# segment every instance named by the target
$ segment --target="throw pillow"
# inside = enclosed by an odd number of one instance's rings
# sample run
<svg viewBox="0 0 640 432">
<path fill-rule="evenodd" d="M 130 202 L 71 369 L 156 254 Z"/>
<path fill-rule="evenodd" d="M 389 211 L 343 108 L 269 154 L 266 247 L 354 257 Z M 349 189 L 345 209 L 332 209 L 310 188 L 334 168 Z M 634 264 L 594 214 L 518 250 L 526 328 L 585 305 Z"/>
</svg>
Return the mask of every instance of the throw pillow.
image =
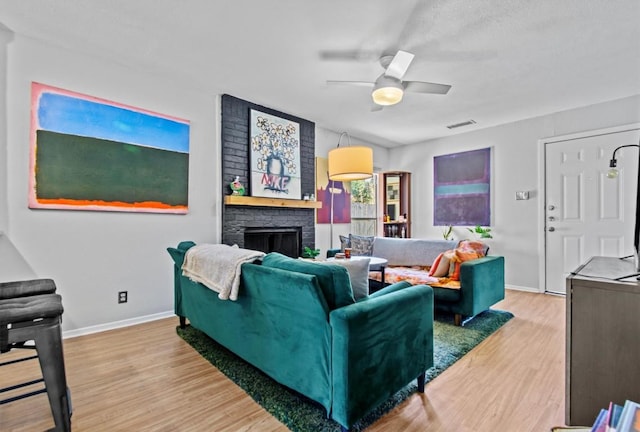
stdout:
<svg viewBox="0 0 640 432">
<path fill-rule="evenodd" d="M 460 279 L 460 262 L 452 261 L 451 262 L 450 269 L 449 276 L 448 274 L 449 279 L 455 281 L 459 281 Z"/>
<path fill-rule="evenodd" d="M 346 268 L 349 274 L 353 294 L 356 301 L 368 296 L 369 292 L 369 268 L 370 258 L 359 258 L 355 259 L 343 259 L 320 262 L 322 264 L 329 264 L 338 265 Z"/>
<path fill-rule="evenodd" d="M 460 280 L 460 267 L 461 263 L 467 261 L 479 258 L 481 255 L 474 251 L 465 250 L 457 248 L 454 251 L 452 262 L 450 269 L 449 277 L 451 280 L 458 281 Z"/>
<path fill-rule="evenodd" d="M 341 244 L 341 252 L 343 252 L 344 254 L 345 248 L 349 248 L 351 247 L 351 243 L 349 237 L 341 235 L 339 235 L 339 237 Z"/>
<path fill-rule="evenodd" d="M 311 261 L 295 259 L 276 252 L 271 252 L 264 256 L 262 266 L 282 269 L 316 276 L 324 295 L 330 310 L 345 306 L 346 305 L 355 303 L 349 278 L 349 274 L 346 269 L 336 266 L 321 266 Z"/>
<path fill-rule="evenodd" d="M 476 251 L 481 257 L 486 256 L 489 248 L 486 244 L 480 241 L 468 240 L 463 240 L 458 243 L 457 249 Z"/>
<path fill-rule="evenodd" d="M 352 251 L 352 255 L 359 256 L 372 256 L 373 252 L 373 245 L 375 237 L 371 236 L 362 236 L 350 234 L 349 238 L 351 245 Z"/>
<path fill-rule="evenodd" d="M 429 272 L 429 276 L 436 277 L 444 277 L 449 274 L 450 260 L 448 256 L 445 256 L 445 253 L 440 253 L 436 258 L 433 263 L 431 267 Z"/>
<path fill-rule="evenodd" d="M 455 252 L 456 261 L 460 262 L 464 262 L 470 260 L 476 259 L 481 257 L 481 255 L 475 251 L 472 251 L 460 249 L 456 249 Z"/>
</svg>

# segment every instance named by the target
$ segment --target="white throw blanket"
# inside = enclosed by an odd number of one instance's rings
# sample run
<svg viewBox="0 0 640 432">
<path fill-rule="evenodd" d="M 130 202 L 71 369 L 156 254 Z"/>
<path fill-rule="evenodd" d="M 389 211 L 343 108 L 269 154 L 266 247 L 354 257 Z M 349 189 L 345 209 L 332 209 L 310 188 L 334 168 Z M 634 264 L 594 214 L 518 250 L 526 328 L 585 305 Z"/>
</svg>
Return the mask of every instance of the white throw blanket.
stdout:
<svg viewBox="0 0 640 432">
<path fill-rule="evenodd" d="M 191 247 L 186 253 L 182 268 L 183 275 L 189 277 L 192 281 L 198 282 L 219 293 L 218 297 L 222 300 L 237 300 L 240 282 L 241 264 L 253 261 L 264 256 L 263 252 L 239 248 L 237 245 L 231 246 L 220 244 L 202 244 Z"/>
</svg>

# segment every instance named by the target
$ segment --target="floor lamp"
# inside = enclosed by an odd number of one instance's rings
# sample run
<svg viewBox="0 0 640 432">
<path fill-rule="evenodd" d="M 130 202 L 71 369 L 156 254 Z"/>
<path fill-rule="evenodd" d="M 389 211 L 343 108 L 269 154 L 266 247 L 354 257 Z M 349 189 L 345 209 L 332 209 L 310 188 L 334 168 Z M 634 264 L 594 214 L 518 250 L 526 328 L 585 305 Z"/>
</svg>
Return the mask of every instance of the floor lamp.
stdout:
<svg viewBox="0 0 640 432">
<path fill-rule="evenodd" d="M 640 153 L 639 151 L 638 166 L 638 173 L 636 201 L 636 208 L 634 232 L 634 252 L 632 255 L 623 257 L 621 259 L 633 258 L 637 272 L 635 273 L 616 278 L 616 280 L 624 279 L 635 276 L 640 281 L 640 255 L 639 257 L 640 249 Z M 607 177 L 611 179 L 617 178 L 619 174 L 617 167 L 616 153 L 619 149 L 627 147 L 640 147 L 640 139 L 638 144 L 628 144 L 617 147 L 614 151 L 609 165 L 610 169 L 607 173 Z"/>
<path fill-rule="evenodd" d="M 335 184 L 334 180 L 330 180 L 330 184 L 329 188 L 330 192 L 330 248 L 333 249 L 333 238 L 334 216 L 334 188 Z"/>
<path fill-rule="evenodd" d="M 373 176 L 373 152 L 371 148 L 362 146 L 351 146 L 350 135 L 346 132 L 342 132 L 339 137 L 337 147 L 329 151 L 328 156 L 328 175 L 330 182 L 331 203 L 330 208 L 330 233 L 331 239 L 330 244 L 333 249 L 334 204 L 334 192 L 335 181 L 342 181 L 342 182 L 367 179 Z M 342 136 L 347 136 L 348 142 L 348 146 L 340 147 Z"/>
</svg>

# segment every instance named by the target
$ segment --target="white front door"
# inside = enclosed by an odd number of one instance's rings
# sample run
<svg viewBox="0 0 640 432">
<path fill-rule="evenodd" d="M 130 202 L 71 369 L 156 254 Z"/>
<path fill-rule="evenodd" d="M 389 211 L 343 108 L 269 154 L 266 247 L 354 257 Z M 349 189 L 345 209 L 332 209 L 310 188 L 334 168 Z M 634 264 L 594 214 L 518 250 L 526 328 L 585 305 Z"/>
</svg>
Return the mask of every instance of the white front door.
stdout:
<svg viewBox="0 0 640 432">
<path fill-rule="evenodd" d="M 545 292 L 566 293 L 566 276 L 592 256 L 622 256 L 633 255 L 633 237 L 636 208 L 636 194 L 638 178 L 639 147 L 629 147 L 618 150 L 616 156 L 619 175 L 615 180 L 607 178 L 610 160 L 615 149 L 621 145 L 638 144 L 639 130 L 633 129 L 545 143 L 545 257 Z"/>
</svg>

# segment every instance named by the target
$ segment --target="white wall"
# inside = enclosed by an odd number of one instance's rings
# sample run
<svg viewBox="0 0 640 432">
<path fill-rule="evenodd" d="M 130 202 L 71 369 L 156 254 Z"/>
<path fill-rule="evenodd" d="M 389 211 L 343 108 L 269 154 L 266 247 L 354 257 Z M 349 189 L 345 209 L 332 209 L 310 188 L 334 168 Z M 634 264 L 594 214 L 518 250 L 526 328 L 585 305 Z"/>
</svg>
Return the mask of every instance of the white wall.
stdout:
<svg viewBox="0 0 640 432">
<path fill-rule="evenodd" d="M 6 101 L 7 81 L 7 45 L 13 36 L 12 32 L 0 23 L 0 231 L 7 231 L 8 217 L 7 206 L 3 204 L 7 201 L 7 135 L 1 131 L 6 131 L 7 109 Z"/>
<path fill-rule="evenodd" d="M 17 35 L 8 46 L 7 79 L 7 140 L 6 162 L 1 165 L 7 172 L 6 197 L 0 196 L 0 204 L 7 213 L 7 222 L 1 227 L 38 277 L 54 278 L 63 299 L 64 311 L 63 327 L 65 331 L 81 329 L 173 311 L 173 276 L 170 258 L 165 249 L 187 239 L 202 242 L 219 242 L 220 211 L 218 105 L 216 98 L 159 77 L 142 74 L 123 65 L 109 63 L 92 56 L 69 52 Z M 43 210 L 29 210 L 27 203 L 29 168 L 30 87 L 32 81 L 38 82 L 137 107 L 190 120 L 189 214 L 185 215 L 138 213 Z M 117 291 L 129 291 L 128 304 L 117 304 Z"/>
<path fill-rule="evenodd" d="M 37 277 L 35 273 L 28 263 L 5 234 L 0 230 L 0 282 L 5 282 L 25 280 L 35 279 Z"/>
<path fill-rule="evenodd" d="M 539 277 L 540 261 L 544 255 L 539 246 L 539 240 L 544 234 L 539 227 L 543 225 L 539 219 L 540 210 L 544 203 L 544 191 L 540 189 L 541 157 L 539 140 L 550 137 L 635 123 L 640 120 L 640 95 L 623 99 L 531 119 L 434 140 L 397 149 L 392 149 L 390 157 L 398 168 L 412 172 L 412 210 L 413 218 L 412 237 L 442 238 L 442 227 L 433 227 L 433 157 L 440 155 L 488 147 L 492 147 L 491 173 L 492 227 L 495 237 L 488 241 L 491 246 L 490 254 L 505 256 L 506 267 L 505 274 L 507 286 L 538 291 L 542 287 Z M 530 200 L 515 201 L 515 191 L 530 191 Z M 454 229 L 457 239 L 467 237 L 469 233 L 461 226 Z"/>
</svg>

